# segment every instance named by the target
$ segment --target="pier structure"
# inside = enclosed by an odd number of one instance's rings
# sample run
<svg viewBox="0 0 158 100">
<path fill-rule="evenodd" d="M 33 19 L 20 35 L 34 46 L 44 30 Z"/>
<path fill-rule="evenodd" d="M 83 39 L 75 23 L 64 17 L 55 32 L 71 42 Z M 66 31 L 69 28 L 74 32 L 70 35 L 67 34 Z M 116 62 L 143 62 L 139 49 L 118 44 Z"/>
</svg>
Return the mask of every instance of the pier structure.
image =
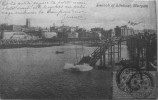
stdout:
<svg viewBox="0 0 158 100">
<path fill-rule="evenodd" d="M 128 37 L 127 41 L 127 45 L 131 61 L 137 65 L 141 67 L 146 67 L 144 66 L 148 67 L 145 69 L 149 70 L 153 70 L 153 66 L 152 66 L 155 62 L 156 64 L 157 58 L 157 38 L 155 33 L 153 34 L 143 33 L 145 34 L 139 34 L 132 36 Z"/>
<path fill-rule="evenodd" d="M 99 60 L 100 61 L 100 65 L 99 68 L 106 68 L 110 66 L 113 68 L 115 65 L 116 62 L 117 64 L 120 60 L 121 62 L 121 48 L 122 42 L 126 42 L 128 52 L 129 52 L 130 61 L 131 61 L 136 65 L 140 67 L 149 67 L 146 69 L 151 70 L 152 70 L 155 63 L 156 63 L 157 55 L 157 38 L 155 32 L 154 34 L 150 34 L 143 32 L 145 33 L 142 33 L 134 35 L 130 35 L 122 38 L 121 36 L 116 39 L 112 39 L 114 38 L 112 37 L 108 39 L 104 40 L 101 41 L 101 45 L 100 45 L 91 53 L 90 57 L 83 57 L 78 64 L 87 63 L 91 65 L 92 66 L 96 66 L 96 64 Z"/>
<path fill-rule="evenodd" d="M 113 67 L 115 63 L 115 61 L 119 61 L 121 58 L 121 45 L 122 39 L 120 38 L 116 40 L 111 38 L 112 39 L 109 39 L 101 41 L 101 45 L 99 45 L 89 57 L 83 57 L 78 64 L 87 63 L 92 66 L 95 66 L 98 61 L 100 61 L 100 66 L 98 67 L 102 69 L 109 67 L 107 66 L 111 66 Z"/>
</svg>

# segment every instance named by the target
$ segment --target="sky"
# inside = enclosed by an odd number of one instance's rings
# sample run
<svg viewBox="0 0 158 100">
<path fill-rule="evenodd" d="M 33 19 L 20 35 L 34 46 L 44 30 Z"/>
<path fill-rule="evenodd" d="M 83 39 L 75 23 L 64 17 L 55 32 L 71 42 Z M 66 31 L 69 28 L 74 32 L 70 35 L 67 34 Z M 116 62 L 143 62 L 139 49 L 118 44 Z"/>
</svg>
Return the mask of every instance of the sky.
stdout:
<svg viewBox="0 0 158 100">
<path fill-rule="evenodd" d="M 63 17 L 59 15 L 60 16 L 57 16 L 53 14 L 45 14 L 47 13 L 34 15 L 28 14 L 15 14 L 8 16 L 4 14 L 0 14 L 0 23 L 6 23 L 11 24 L 24 25 L 26 22 L 26 18 L 30 18 L 31 20 L 31 26 L 35 26 L 48 27 L 53 26 L 53 24 L 57 25 L 58 26 L 63 25 L 61 24 L 72 26 L 77 26 L 82 27 L 88 29 L 96 27 L 101 27 L 105 29 L 110 29 L 116 27 L 116 26 L 127 25 L 129 21 L 134 22 L 142 22 L 141 24 L 134 26 L 130 26 L 129 24 L 129 27 L 132 27 L 136 29 L 142 29 L 146 28 L 151 29 L 156 29 L 156 19 L 155 6 L 155 2 L 152 0 L 148 1 L 150 0 L 74 0 L 77 1 L 85 1 L 86 5 L 86 8 L 82 9 L 80 9 L 87 13 L 81 13 L 80 15 L 85 18 L 84 20 L 76 19 L 63 19 Z M 148 8 L 136 8 L 119 7 L 121 8 L 115 7 L 96 7 L 97 4 L 124 4 L 128 5 L 131 4 L 135 4 L 148 5 Z M 62 1 L 60 0 L 6 0 L 8 2 L 15 1 L 13 2 L 30 1 L 42 1 Z M 5 0 L 1 0 L 0 4 L 1 3 L 2 4 L 2 1 L 6 1 Z M 73 0 L 64 0 L 67 1 L 75 1 Z M 0 13 L 2 10 L 2 5 L 1 7 Z M 73 16 L 73 14 L 68 14 L 71 16 Z M 53 9 L 55 11 L 59 9 Z"/>
</svg>

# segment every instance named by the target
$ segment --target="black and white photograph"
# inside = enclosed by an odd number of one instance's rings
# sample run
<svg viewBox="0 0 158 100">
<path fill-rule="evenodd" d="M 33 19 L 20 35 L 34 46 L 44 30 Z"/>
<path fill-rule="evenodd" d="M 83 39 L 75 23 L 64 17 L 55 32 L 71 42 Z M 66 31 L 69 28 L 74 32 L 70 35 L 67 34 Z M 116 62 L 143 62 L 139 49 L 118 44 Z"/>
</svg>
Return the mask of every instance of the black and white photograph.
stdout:
<svg viewBox="0 0 158 100">
<path fill-rule="evenodd" d="M 0 99 L 26 99 L 74 100 L 153 100 L 157 100 L 158 96 L 157 65 L 157 4 L 158 4 L 156 0 L 0 0 Z"/>
</svg>

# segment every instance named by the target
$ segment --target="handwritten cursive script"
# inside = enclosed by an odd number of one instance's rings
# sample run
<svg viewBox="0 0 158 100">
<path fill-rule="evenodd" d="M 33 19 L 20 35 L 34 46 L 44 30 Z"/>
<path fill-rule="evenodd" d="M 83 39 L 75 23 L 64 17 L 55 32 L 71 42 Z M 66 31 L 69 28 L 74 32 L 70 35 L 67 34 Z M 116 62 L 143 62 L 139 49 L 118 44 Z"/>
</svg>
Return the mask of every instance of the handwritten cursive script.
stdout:
<svg viewBox="0 0 158 100">
<path fill-rule="evenodd" d="M 7 1 L 8 0 L 3 0 L 5 1 L 0 2 L 1 8 L 0 14 L 6 15 L 8 16 L 16 14 L 29 14 L 33 15 L 50 14 L 57 16 L 62 17 L 65 19 L 77 19 L 81 20 L 86 19 L 85 16 L 82 16 L 86 13 L 85 10 L 86 6 L 86 2 L 81 0 L 65 0 L 59 1 L 55 0 L 49 1 L 48 0 L 44 1 L 39 0 L 35 1 L 26 1 L 20 0 L 17 2 L 13 0 Z"/>
</svg>

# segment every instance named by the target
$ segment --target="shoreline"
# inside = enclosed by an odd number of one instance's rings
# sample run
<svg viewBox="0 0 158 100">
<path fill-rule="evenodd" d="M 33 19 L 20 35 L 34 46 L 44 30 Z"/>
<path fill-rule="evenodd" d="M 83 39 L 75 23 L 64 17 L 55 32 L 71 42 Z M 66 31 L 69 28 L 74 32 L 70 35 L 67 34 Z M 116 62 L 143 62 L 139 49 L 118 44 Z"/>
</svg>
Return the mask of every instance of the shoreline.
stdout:
<svg viewBox="0 0 158 100">
<path fill-rule="evenodd" d="M 0 49 L 5 49 L 20 48 L 42 48 L 46 47 L 59 46 L 63 46 L 68 44 L 77 45 L 82 45 L 88 47 L 96 47 L 100 45 L 100 43 L 90 42 L 86 42 L 84 43 L 79 41 L 73 42 L 64 42 L 66 43 L 62 42 L 54 42 L 40 41 L 15 41 L 17 42 L 13 41 L 15 42 L 9 41 L 11 42 L 2 42 L 4 43 L 0 42 Z"/>
</svg>

